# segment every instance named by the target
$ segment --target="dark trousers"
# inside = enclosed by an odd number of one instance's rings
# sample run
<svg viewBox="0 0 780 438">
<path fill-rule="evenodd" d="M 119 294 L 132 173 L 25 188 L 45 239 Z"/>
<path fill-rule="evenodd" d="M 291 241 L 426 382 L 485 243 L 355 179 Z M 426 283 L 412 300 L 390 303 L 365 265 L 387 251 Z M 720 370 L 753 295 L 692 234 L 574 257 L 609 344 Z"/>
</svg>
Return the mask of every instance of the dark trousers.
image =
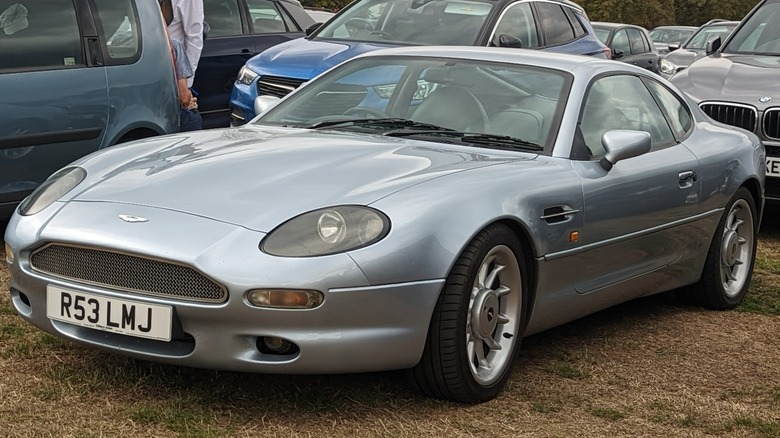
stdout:
<svg viewBox="0 0 780 438">
<path fill-rule="evenodd" d="M 202 118 L 197 110 L 192 110 L 182 109 L 180 112 L 180 132 L 193 131 L 202 129 Z"/>
</svg>

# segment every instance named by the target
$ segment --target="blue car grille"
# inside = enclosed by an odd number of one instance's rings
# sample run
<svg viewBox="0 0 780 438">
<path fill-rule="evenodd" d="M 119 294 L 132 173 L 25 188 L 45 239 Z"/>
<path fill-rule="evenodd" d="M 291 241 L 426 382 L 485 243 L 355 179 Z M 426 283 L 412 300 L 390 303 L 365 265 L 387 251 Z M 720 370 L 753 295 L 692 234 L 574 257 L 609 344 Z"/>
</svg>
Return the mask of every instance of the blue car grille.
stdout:
<svg viewBox="0 0 780 438">
<path fill-rule="evenodd" d="M 763 121 L 763 129 L 765 136 L 769 139 L 776 140 L 780 140 L 780 108 L 772 108 L 764 112 Z"/>
<path fill-rule="evenodd" d="M 296 89 L 307 80 L 291 78 L 269 76 L 259 76 L 257 83 L 258 96 L 265 95 L 275 96 L 280 98 L 285 96 Z"/>
<path fill-rule="evenodd" d="M 757 113 L 756 109 L 748 106 L 730 104 L 716 103 L 705 103 L 700 105 L 702 110 L 715 120 L 723 123 L 755 132 L 756 128 Z"/>
<path fill-rule="evenodd" d="M 169 297 L 193 301 L 213 303 L 224 302 L 227 298 L 227 290 L 223 287 L 193 269 L 183 265 L 121 253 L 61 244 L 49 244 L 33 252 L 30 262 L 33 269 L 38 272 L 58 277 L 112 289 L 142 294 Z"/>
</svg>

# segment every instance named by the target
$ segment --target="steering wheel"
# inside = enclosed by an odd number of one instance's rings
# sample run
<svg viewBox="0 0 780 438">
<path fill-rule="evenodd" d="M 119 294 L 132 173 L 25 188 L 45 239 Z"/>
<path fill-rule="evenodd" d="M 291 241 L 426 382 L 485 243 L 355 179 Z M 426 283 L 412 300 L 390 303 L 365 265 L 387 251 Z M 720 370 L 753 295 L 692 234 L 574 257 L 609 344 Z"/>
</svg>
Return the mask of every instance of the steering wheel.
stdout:
<svg viewBox="0 0 780 438">
<path fill-rule="evenodd" d="M 387 32 L 379 30 L 375 30 L 370 32 L 370 35 L 376 35 L 383 36 L 389 39 L 395 39 L 393 35 L 392 35 Z"/>
<path fill-rule="evenodd" d="M 389 116 L 384 112 L 376 108 L 365 106 L 357 106 L 344 111 L 343 115 L 359 117 L 378 118 L 388 118 Z"/>
</svg>

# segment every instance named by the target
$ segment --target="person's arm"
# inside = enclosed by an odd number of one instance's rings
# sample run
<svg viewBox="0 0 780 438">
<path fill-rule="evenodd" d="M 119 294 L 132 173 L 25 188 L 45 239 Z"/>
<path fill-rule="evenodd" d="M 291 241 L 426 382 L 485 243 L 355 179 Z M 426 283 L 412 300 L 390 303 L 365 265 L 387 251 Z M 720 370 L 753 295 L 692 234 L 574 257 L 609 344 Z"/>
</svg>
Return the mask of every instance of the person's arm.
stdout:
<svg viewBox="0 0 780 438">
<path fill-rule="evenodd" d="M 190 90 L 187 83 L 187 78 L 179 78 L 177 81 L 178 90 L 180 105 L 181 109 L 191 109 L 191 106 L 195 103 L 193 99 L 194 99 Z"/>
<path fill-rule="evenodd" d="M 203 48 L 203 25 L 204 19 L 203 0 L 185 0 L 178 2 L 177 6 L 178 14 L 181 19 L 184 33 L 184 44 L 186 53 L 193 71 L 195 71 Z"/>
</svg>

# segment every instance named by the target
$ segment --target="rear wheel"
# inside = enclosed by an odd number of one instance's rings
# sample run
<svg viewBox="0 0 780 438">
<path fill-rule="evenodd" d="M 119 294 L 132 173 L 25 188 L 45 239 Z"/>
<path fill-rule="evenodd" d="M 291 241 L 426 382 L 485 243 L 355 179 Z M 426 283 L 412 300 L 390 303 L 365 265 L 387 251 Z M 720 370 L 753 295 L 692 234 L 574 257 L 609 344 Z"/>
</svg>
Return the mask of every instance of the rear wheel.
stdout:
<svg viewBox="0 0 780 438">
<path fill-rule="evenodd" d="M 525 323 L 526 295 L 525 269 L 519 240 L 510 229 L 501 225 L 493 225 L 479 233 L 461 254 L 447 279 L 434 311 L 424 352 L 420 362 L 410 372 L 413 383 L 425 394 L 437 398 L 466 403 L 482 402 L 494 398 L 506 384 L 521 340 Z"/>
<path fill-rule="evenodd" d="M 741 302 L 747 292 L 752 274 L 756 250 L 756 220 L 757 216 L 755 202 L 749 191 L 741 187 L 735 194 L 727 206 L 719 224 L 709 250 L 703 271 L 701 280 L 685 292 L 693 303 L 712 309 L 719 310 L 733 309 Z"/>
</svg>

